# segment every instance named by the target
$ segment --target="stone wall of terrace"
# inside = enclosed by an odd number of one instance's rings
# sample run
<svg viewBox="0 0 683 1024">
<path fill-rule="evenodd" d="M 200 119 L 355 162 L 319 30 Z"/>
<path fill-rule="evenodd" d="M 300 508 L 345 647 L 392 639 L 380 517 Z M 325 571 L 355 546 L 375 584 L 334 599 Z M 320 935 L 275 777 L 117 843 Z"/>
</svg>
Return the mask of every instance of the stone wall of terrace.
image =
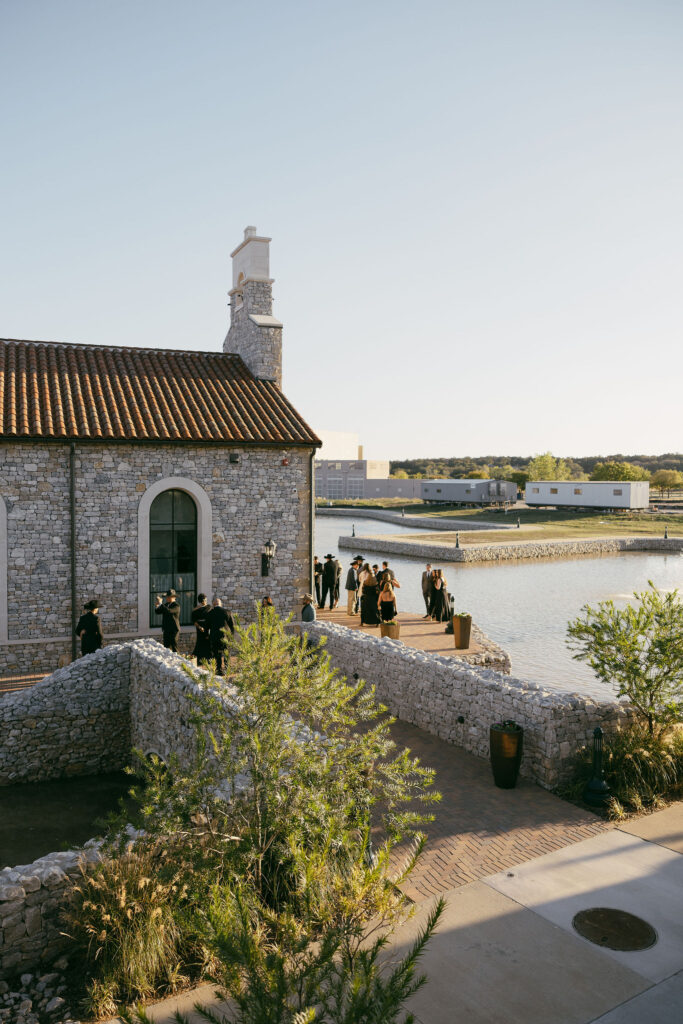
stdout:
<svg viewBox="0 0 683 1024">
<path fill-rule="evenodd" d="M 433 530 L 444 532 L 450 530 L 470 530 L 475 531 L 482 530 L 515 529 L 517 524 L 508 521 L 503 516 L 500 523 L 491 521 L 472 520 L 468 517 L 433 517 L 417 515 L 410 515 L 404 516 L 399 513 L 362 507 L 353 508 L 343 507 L 331 507 L 317 506 L 315 514 L 320 516 L 331 515 L 357 519 L 364 518 L 371 518 L 385 522 L 414 527 L 418 529 Z"/>
<path fill-rule="evenodd" d="M 451 562 L 486 562 L 525 559 L 542 559 L 571 558 L 601 554 L 647 551 L 665 554 L 683 552 L 683 538 L 641 537 L 619 537 L 578 540 L 557 540 L 508 542 L 470 545 L 456 548 L 453 544 L 433 543 L 426 541 L 402 540 L 398 539 L 386 540 L 381 536 L 358 536 L 352 537 L 341 536 L 337 542 L 340 549 L 368 550 L 382 553 Z"/>
<path fill-rule="evenodd" d="M 547 788 L 554 788 L 570 774 L 577 749 L 592 739 L 592 731 L 599 725 L 608 732 L 626 724 L 630 714 L 629 708 L 613 701 L 601 702 L 579 694 L 560 694 L 546 690 L 538 684 L 521 680 L 491 669 L 465 665 L 460 658 L 432 654 L 404 646 L 401 642 L 369 635 L 332 623 L 316 622 L 307 624 L 304 629 L 311 639 L 325 638 L 325 648 L 334 666 L 349 678 L 360 677 L 375 687 L 378 699 L 398 718 L 482 757 L 489 756 L 489 727 L 499 721 L 511 718 L 524 727 L 524 752 L 520 773 Z"/>
<path fill-rule="evenodd" d="M 91 775 L 118 770 L 128 761 L 130 749 L 129 687 L 131 646 L 112 645 L 67 666 L 28 689 L 0 698 L 0 785 L 48 780 L 73 775 Z"/>
<path fill-rule="evenodd" d="M 183 763 L 189 761 L 195 749 L 194 734 L 189 719 L 191 709 L 189 697 L 200 690 L 183 669 L 183 660 L 152 640 L 141 640 L 125 645 L 112 645 L 69 665 L 28 690 L 0 698 L 0 785 L 117 770 L 129 761 L 131 746 L 138 747 L 146 754 L 155 752 L 165 759 L 175 752 Z M 86 844 L 85 850 L 52 853 L 29 864 L 11 866 L 0 871 L 0 980 L 53 959 L 64 947 L 59 918 L 71 880 L 77 876 L 81 863 L 97 858 L 97 844 Z"/>
</svg>

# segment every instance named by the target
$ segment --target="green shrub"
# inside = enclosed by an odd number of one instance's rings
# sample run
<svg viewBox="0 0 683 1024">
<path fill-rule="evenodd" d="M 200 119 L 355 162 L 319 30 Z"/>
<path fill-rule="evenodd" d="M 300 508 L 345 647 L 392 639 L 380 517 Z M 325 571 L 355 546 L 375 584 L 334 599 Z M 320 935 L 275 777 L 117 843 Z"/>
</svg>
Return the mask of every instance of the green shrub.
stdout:
<svg viewBox="0 0 683 1024">
<path fill-rule="evenodd" d="M 611 600 L 600 602 L 596 608 L 586 605 L 582 610 L 584 615 L 568 623 L 568 644 L 576 660 L 586 661 L 602 681 L 614 687 L 617 696 L 627 698 L 651 734 L 664 735 L 683 719 L 683 603 L 676 592 L 660 593 L 650 580 L 648 590 L 634 594 L 635 603 L 619 610 Z"/>
<path fill-rule="evenodd" d="M 71 905 L 66 917 L 66 927 L 75 947 L 72 953 L 87 974 L 86 991 L 86 1009 L 97 1017 L 114 1015 L 119 1001 L 130 1002 L 175 988 L 188 980 L 182 969 L 184 937 L 182 928 L 183 906 L 187 900 L 187 889 L 181 878 L 169 871 L 166 851 L 155 854 L 148 850 L 137 853 L 128 852 L 84 869 L 73 889 Z M 169 876 L 166 881 L 160 881 L 160 874 Z"/>
<path fill-rule="evenodd" d="M 603 770 L 613 798 L 617 803 L 612 809 L 616 816 L 620 816 L 620 807 L 637 810 L 655 805 L 662 799 L 678 797 L 683 790 L 683 731 L 678 731 L 668 737 L 652 735 L 644 724 L 636 726 L 605 736 L 603 747 Z M 593 755 L 592 745 L 588 745 L 579 752 L 575 777 L 566 794 L 579 799 L 592 775 Z"/>
</svg>

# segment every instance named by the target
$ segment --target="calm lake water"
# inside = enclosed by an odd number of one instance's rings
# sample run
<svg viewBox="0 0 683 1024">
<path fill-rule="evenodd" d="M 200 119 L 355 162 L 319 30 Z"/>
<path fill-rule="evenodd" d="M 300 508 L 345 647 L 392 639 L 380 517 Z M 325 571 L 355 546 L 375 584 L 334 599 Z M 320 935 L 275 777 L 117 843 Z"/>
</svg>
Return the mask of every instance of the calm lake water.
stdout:
<svg viewBox="0 0 683 1024">
<path fill-rule="evenodd" d="M 586 664 L 573 660 L 565 642 L 567 622 L 579 614 L 583 605 L 610 599 L 624 606 L 633 592 L 645 589 L 650 579 L 662 590 L 683 589 L 683 554 L 626 553 L 564 560 L 469 564 L 440 562 L 433 565 L 445 569 L 449 590 L 455 597 L 456 611 L 469 611 L 480 628 L 509 653 L 512 663 L 512 675 L 537 682 L 554 690 L 589 693 L 602 698 L 613 697 L 613 691 L 600 682 Z M 383 555 L 358 549 L 338 551 L 337 542 L 340 535 L 350 535 L 352 519 L 335 516 L 317 516 L 315 527 L 315 551 L 321 559 L 328 552 L 338 554 L 345 571 L 354 553 L 366 554 L 370 563 L 381 562 Z M 398 556 L 387 556 L 402 586 L 397 594 L 399 611 L 424 612 L 420 581 L 425 560 Z M 403 527 L 359 517 L 353 520 L 356 534 L 417 533 L 413 527 Z"/>
</svg>

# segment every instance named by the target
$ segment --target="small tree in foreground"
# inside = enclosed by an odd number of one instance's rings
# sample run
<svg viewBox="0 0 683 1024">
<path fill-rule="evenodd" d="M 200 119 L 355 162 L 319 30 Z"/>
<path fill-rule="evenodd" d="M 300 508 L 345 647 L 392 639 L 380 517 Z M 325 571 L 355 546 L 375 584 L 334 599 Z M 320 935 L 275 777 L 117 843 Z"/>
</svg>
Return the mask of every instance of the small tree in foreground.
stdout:
<svg viewBox="0 0 683 1024">
<path fill-rule="evenodd" d="M 257 622 L 229 637 L 230 673 L 226 680 L 187 670 L 198 685 L 189 707 L 196 740 L 195 758 L 141 761 L 140 771 L 147 785 L 137 790 L 142 830 L 131 842 L 125 814 L 113 827 L 108 851 L 115 860 L 137 855 L 148 866 L 152 884 L 182 886 L 176 919 L 181 928 L 168 956 L 175 974 L 186 967 L 178 951 L 187 948 L 211 966 L 210 975 L 237 1009 L 217 1019 L 242 1024 L 392 1024 L 405 1001 L 424 981 L 417 972 L 418 959 L 442 911 L 438 903 L 414 947 L 391 964 L 384 952 L 388 935 L 412 910 L 398 887 L 414 865 L 425 841 L 419 827 L 431 817 L 433 771 L 423 768 L 408 750 L 396 751 L 385 709 L 361 680 L 350 683 L 331 667 L 328 654 L 292 633 L 276 615 L 259 609 Z M 130 998 L 131 986 L 122 984 L 120 958 L 109 947 L 109 932 L 93 943 L 90 931 L 75 928 L 92 997 L 101 993 L 105 980 L 107 998 Z M 145 988 L 136 986 L 140 996 L 167 984 L 167 962 L 147 972 Z M 413 851 L 403 868 L 397 867 L 397 843 L 408 840 Z M 97 974 L 101 958 L 115 965 L 104 980 Z M 81 899 L 74 913 L 80 921 L 89 909 Z"/>
<path fill-rule="evenodd" d="M 648 591 L 633 594 L 637 604 L 619 610 L 611 600 L 599 603 L 598 607 L 584 606 L 582 616 L 568 624 L 568 643 L 575 659 L 586 661 L 601 680 L 615 687 L 618 697 L 626 697 L 646 722 L 650 735 L 660 735 L 683 718 L 683 606 L 676 591 L 663 594 L 650 582 Z"/>
</svg>

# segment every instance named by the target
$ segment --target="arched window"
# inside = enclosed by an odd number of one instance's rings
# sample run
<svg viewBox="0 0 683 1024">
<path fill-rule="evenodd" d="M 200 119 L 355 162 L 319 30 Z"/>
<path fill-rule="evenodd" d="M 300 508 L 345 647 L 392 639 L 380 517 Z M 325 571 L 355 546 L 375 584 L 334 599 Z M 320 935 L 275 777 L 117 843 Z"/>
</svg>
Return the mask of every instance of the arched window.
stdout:
<svg viewBox="0 0 683 1024">
<path fill-rule="evenodd" d="M 168 589 L 175 589 L 180 607 L 180 620 L 182 625 L 191 624 L 191 612 L 196 602 L 197 586 L 197 507 L 191 496 L 183 490 L 170 489 L 162 492 L 152 502 L 149 515 L 149 577 L 150 621 L 154 622 L 158 617 L 154 612 L 154 600 L 157 595 L 163 596 Z"/>
</svg>

